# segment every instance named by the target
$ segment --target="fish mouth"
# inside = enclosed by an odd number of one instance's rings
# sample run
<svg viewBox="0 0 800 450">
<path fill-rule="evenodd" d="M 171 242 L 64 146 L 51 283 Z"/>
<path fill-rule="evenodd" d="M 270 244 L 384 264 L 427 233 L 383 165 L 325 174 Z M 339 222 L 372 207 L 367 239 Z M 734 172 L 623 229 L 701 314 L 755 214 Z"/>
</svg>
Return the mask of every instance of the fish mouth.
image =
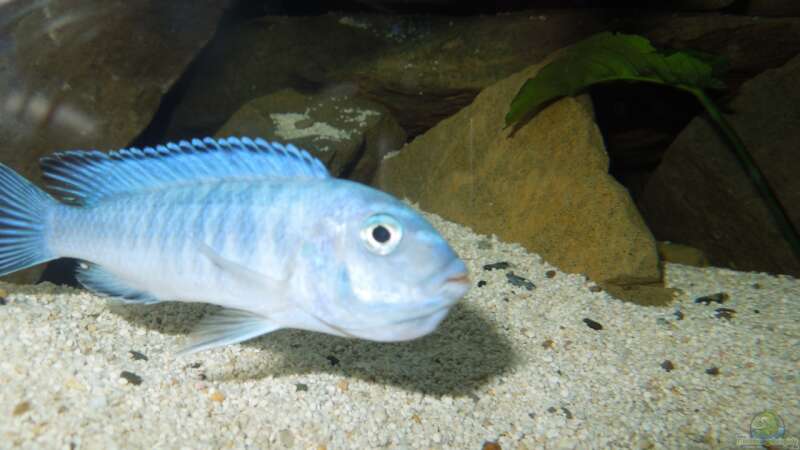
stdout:
<svg viewBox="0 0 800 450">
<path fill-rule="evenodd" d="M 429 279 L 428 284 L 429 288 L 432 288 L 438 284 L 440 289 L 450 285 L 462 285 L 469 284 L 470 282 L 468 271 L 465 265 L 461 259 L 456 258 L 448 262 Z"/>
<path fill-rule="evenodd" d="M 426 300 L 399 308 L 390 316 L 383 315 L 382 320 L 363 327 L 338 326 L 330 323 L 318 317 L 315 318 L 344 336 L 366 339 L 374 341 L 392 342 L 409 340 L 428 334 L 433 331 L 446 316 L 448 312 L 469 290 L 471 284 L 468 271 L 464 263 L 459 258 L 448 262 L 432 276 L 423 283 L 423 289 L 417 292 L 425 296 Z"/>
<path fill-rule="evenodd" d="M 410 305 L 406 311 L 398 317 L 365 327 L 337 327 L 317 317 L 320 321 L 346 336 L 355 337 L 377 341 L 402 341 L 412 339 L 432 332 L 441 320 L 443 320 L 447 313 L 469 290 L 470 281 L 467 272 L 459 272 L 444 279 L 434 297 L 421 304 Z M 402 327 L 407 325 L 412 328 L 404 333 L 392 336 L 392 338 L 378 338 L 369 332 L 395 327 Z M 431 321 L 430 324 L 419 323 Z M 417 328 L 424 331 L 413 331 Z"/>
<path fill-rule="evenodd" d="M 471 284 L 469 274 L 466 265 L 459 259 L 455 259 L 447 264 L 442 270 L 443 276 L 437 277 L 440 281 L 438 287 L 435 288 L 439 297 L 444 299 L 446 304 L 451 305 L 456 302 L 467 293 Z"/>
<path fill-rule="evenodd" d="M 449 283 L 460 284 L 469 284 L 470 281 L 468 273 L 464 272 L 445 278 L 445 284 Z"/>
</svg>

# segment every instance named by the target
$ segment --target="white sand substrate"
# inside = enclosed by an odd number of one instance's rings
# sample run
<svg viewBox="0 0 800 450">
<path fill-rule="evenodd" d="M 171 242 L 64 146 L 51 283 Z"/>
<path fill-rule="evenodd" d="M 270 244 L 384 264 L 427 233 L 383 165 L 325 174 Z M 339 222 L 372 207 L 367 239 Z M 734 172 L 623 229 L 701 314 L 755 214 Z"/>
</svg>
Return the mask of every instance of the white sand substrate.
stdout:
<svg viewBox="0 0 800 450">
<path fill-rule="evenodd" d="M 475 287 L 434 334 L 413 342 L 385 344 L 343 339 L 307 332 L 284 330 L 247 343 L 178 358 L 173 355 L 186 341 L 185 333 L 212 306 L 167 303 L 148 307 L 114 306 L 84 291 L 50 285 L 28 286 L 0 285 L 8 294 L 0 310 L 0 448 L 52 449 L 367 448 L 433 448 L 478 449 L 486 442 L 497 442 L 503 449 L 678 448 L 731 448 L 748 435 L 753 415 L 771 409 L 783 419 L 788 436 L 797 436 L 800 428 L 800 282 L 792 277 L 667 265 L 667 284 L 684 292 L 669 307 L 645 307 L 616 300 L 579 275 L 565 274 L 518 246 L 476 235 L 461 226 L 431 218 L 468 264 Z M 724 292 L 728 298 L 723 304 L 694 302 L 699 297 Z M 508 261 L 508 269 L 483 270 L 484 265 Z M 509 272 L 535 284 L 534 288 L 517 279 L 519 286 L 509 283 Z M 729 319 L 720 316 L 719 307 L 734 310 Z M 593 330 L 583 319 L 595 320 L 603 329 Z"/>
</svg>

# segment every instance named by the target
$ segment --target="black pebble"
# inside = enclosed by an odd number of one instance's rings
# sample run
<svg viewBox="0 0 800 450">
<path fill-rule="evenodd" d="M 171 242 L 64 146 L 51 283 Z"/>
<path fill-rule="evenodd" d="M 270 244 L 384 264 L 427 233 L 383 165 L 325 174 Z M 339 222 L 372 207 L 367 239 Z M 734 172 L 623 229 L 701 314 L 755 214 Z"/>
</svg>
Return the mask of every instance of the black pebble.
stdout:
<svg viewBox="0 0 800 450">
<path fill-rule="evenodd" d="M 673 369 L 674 371 L 674 364 L 669 360 L 665 360 L 661 363 L 661 367 L 667 372 L 671 372 Z"/>
<path fill-rule="evenodd" d="M 545 272 L 545 276 L 548 278 L 554 278 L 556 275 L 557 274 L 555 270 L 549 270 Z"/>
<path fill-rule="evenodd" d="M 510 284 L 520 287 L 523 287 L 531 292 L 535 288 L 535 284 L 528 280 L 522 277 L 516 275 L 512 272 L 507 272 L 506 276 Z"/>
<path fill-rule="evenodd" d="M 562 406 L 561 409 L 567 419 L 571 419 L 573 418 L 573 414 L 571 412 L 568 408 Z"/>
<path fill-rule="evenodd" d="M 130 350 L 129 352 L 133 360 L 139 360 L 148 361 L 148 357 L 142 353 L 134 350 Z"/>
<path fill-rule="evenodd" d="M 141 384 L 143 380 L 140 376 L 132 372 L 127 371 L 123 371 L 120 373 L 120 377 L 126 379 L 130 384 L 135 385 L 137 386 Z"/>
<path fill-rule="evenodd" d="M 498 263 L 487 264 L 483 266 L 483 270 L 488 271 L 495 270 L 506 269 L 510 267 L 510 264 L 507 262 L 496 262 Z"/>
<path fill-rule="evenodd" d="M 719 375 L 720 371 L 718 367 L 714 366 L 705 370 L 706 373 L 710 375 L 715 376 Z"/>
<path fill-rule="evenodd" d="M 478 287 L 482 287 L 486 285 L 487 283 L 487 282 L 483 280 L 479 280 L 477 284 Z"/>
<path fill-rule="evenodd" d="M 308 391 L 308 387 L 306 384 L 302 383 L 297 383 L 295 384 L 296 390 L 296 392 L 304 392 Z"/>
<path fill-rule="evenodd" d="M 7 302 L 6 298 L 2 297 L 0 297 L 0 306 L 3 306 L 7 304 Z"/>
<path fill-rule="evenodd" d="M 695 304 L 703 303 L 708 306 L 711 302 L 715 302 L 721 304 L 729 299 L 729 295 L 724 292 L 719 292 L 711 295 L 699 297 L 694 300 Z"/>
<path fill-rule="evenodd" d="M 555 407 L 550 407 L 546 410 L 550 413 L 555 413 L 557 411 Z"/>
<path fill-rule="evenodd" d="M 339 364 L 339 359 L 332 355 L 327 355 L 326 358 L 332 366 L 335 366 Z"/>
<path fill-rule="evenodd" d="M 725 319 L 729 321 L 735 316 L 736 312 L 734 309 L 728 308 L 719 308 L 715 309 L 715 317 L 719 319 Z"/>
<path fill-rule="evenodd" d="M 760 313 L 760 310 L 756 309 L 755 310 L 754 308 L 753 313 L 758 314 Z"/>
<path fill-rule="evenodd" d="M 587 326 L 594 330 L 598 331 L 603 329 L 603 326 L 599 323 L 595 321 L 588 318 L 584 318 L 583 321 Z"/>
<path fill-rule="evenodd" d="M 676 310 L 674 313 L 675 316 L 677 320 L 683 320 L 684 316 L 684 315 L 681 310 Z"/>
<path fill-rule="evenodd" d="M 193 363 L 189 366 L 190 368 L 195 369 L 200 368 L 202 366 L 202 362 L 197 362 Z"/>
</svg>

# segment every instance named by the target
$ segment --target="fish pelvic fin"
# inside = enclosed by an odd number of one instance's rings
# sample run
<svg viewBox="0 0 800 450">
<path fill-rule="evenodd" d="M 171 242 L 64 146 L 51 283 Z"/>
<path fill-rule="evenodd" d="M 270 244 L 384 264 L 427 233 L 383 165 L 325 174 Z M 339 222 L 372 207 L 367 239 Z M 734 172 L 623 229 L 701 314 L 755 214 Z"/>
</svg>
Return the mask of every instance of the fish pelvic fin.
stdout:
<svg viewBox="0 0 800 450">
<path fill-rule="evenodd" d="M 7 166 L 0 164 L 0 276 L 15 272 L 57 258 L 49 249 L 46 239 L 47 220 L 48 212 L 57 205 L 56 200 L 42 190 Z"/>
<path fill-rule="evenodd" d="M 281 326 L 260 315 L 238 309 L 226 308 L 214 313 L 210 314 L 203 318 L 194 328 L 189 337 L 189 343 L 178 352 L 177 356 L 187 355 L 201 351 L 245 341 L 276 330 L 282 327 Z"/>
</svg>

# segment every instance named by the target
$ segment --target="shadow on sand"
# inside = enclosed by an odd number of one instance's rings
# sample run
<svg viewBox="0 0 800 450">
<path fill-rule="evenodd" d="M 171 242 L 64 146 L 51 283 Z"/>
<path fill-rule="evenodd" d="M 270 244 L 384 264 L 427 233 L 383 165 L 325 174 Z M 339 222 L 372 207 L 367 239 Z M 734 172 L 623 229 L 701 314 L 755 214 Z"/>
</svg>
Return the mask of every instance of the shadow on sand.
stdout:
<svg viewBox="0 0 800 450">
<path fill-rule="evenodd" d="M 436 396 L 447 395 L 456 397 L 467 396 L 475 398 L 475 390 L 495 376 L 501 375 L 512 367 L 515 357 L 510 342 L 496 331 L 495 326 L 470 305 L 462 302 L 455 307 L 436 332 L 414 341 L 395 343 L 380 343 L 335 337 L 323 334 L 296 330 L 281 330 L 241 344 L 265 350 L 265 358 L 254 361 L 244 361 L 240 358 L 206 375 L 212 380 L 225 381 L 242 381 L 271 377 L 320 373 L 338 374 L 377 383 L 393 385 L 408 390 Z M 210 305 L 179 303 L 165 303 L 151 306 L 112 306 L 110 310 L 134 324 L 171 335 L 186 334 L 203 315 L 218 308 Z M 204 352 L 185 357 L 188 362 L 203 362 Z M 182 345 L 176 340 L 176 351 Z"/>
</svg>

